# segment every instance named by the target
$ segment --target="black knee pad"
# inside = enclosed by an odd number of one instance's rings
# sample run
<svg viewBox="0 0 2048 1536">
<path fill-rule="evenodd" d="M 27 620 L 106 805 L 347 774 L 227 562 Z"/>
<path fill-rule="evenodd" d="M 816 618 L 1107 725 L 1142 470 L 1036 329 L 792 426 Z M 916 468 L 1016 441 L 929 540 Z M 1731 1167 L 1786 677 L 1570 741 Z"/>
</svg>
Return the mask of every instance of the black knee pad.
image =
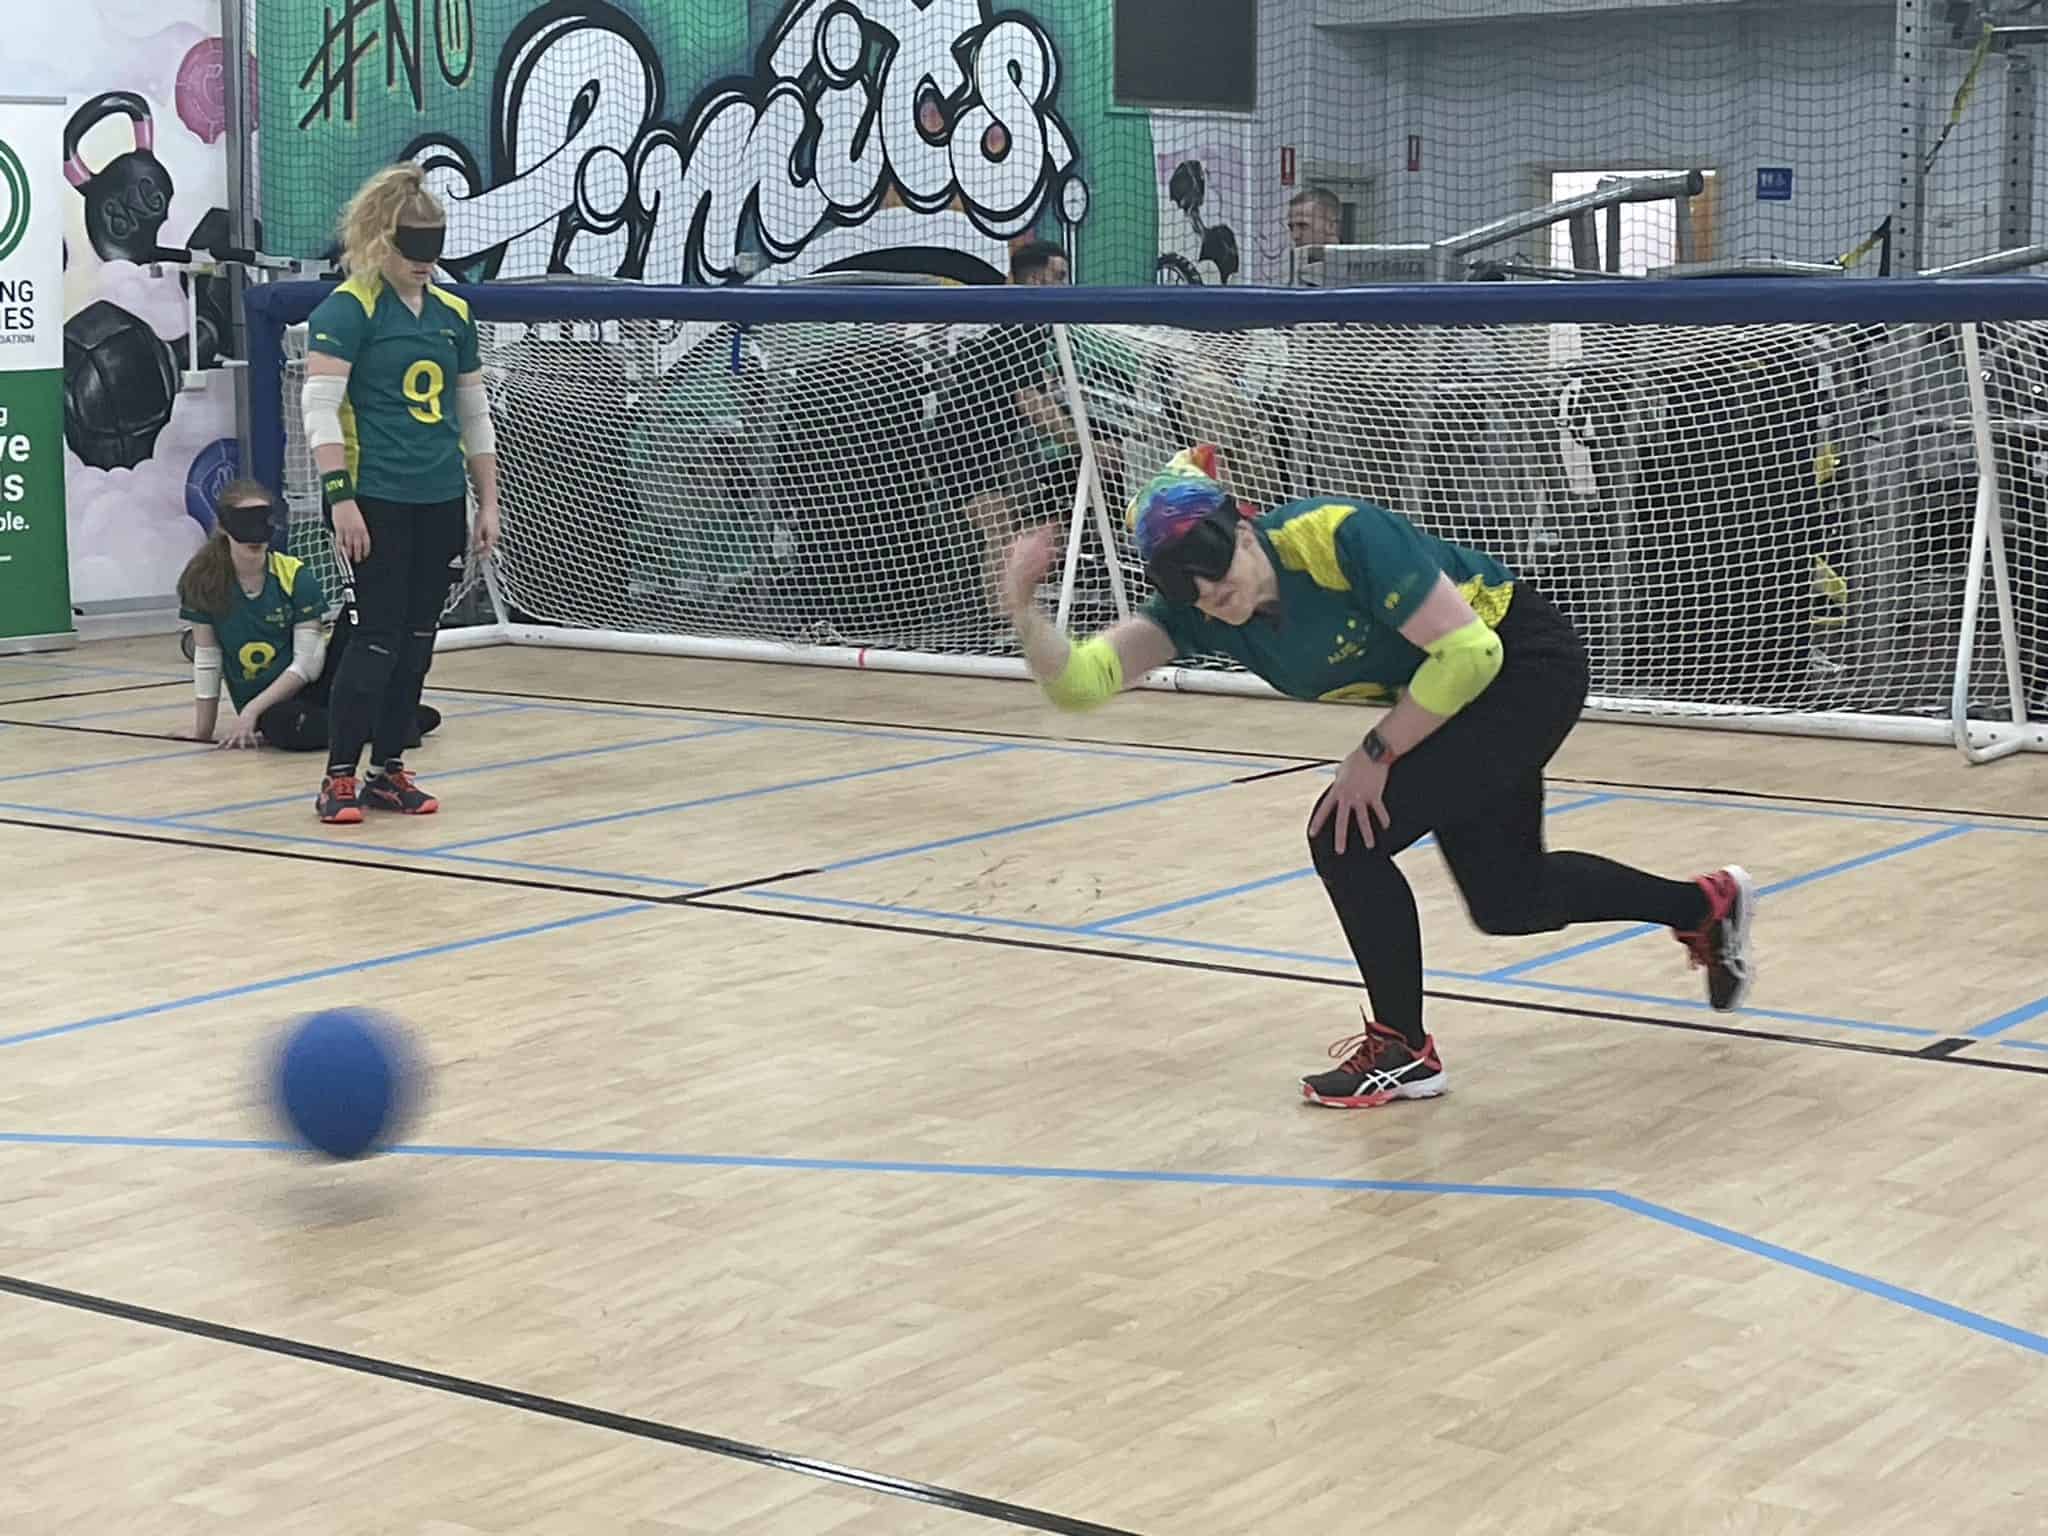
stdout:
<svg viewBox="0 0 2048 1536">
<path fill-rule="evenodd" d="M 336 688 L 380 698 L 388 687 L 400 660 L 404 642 L 398 634 L 358 629 L 352 637 L 335 681 Z"/>
<path fill-rule="evenodd" d="M 431 669 L 434 658 L 437 632 L 430 631 L 426 633 L 409 633 L 404 638 L 403 659 L 408 675 L 424 678 Z"/>
</svg>

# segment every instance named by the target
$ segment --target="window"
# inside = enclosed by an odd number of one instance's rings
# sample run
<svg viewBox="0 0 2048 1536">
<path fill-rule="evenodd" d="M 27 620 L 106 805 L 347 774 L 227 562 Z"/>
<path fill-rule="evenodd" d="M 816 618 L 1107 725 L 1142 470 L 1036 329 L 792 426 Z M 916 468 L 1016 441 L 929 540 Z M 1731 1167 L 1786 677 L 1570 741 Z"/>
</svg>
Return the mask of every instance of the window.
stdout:
<svg viewBox="0 0 2048 1536">
<path fill-rule="evenodd" d="M 1115 0 L 1114 39 L 1114 96 L 1118 106 L 1250 113 L 1257 106 L 1257 0 Z"/>
<path fill-rule="evenodd" d="M 1651 270 L 1679 262 L 1677 211 L 1675 199 L 1625 205 L 1620 206 L 1620 260 L 1615 264 L 1607 247 L 1611 213 L 1603 209 L 1595 218 L 1601 270 L 1615 270 L 1622 276 L 1642 276 Z M 1658 177 L 1684 175 L 1683 171 L 1630 169 L 1626 170 L 1555 171 L 1550 176 L 1550 199 L 1556 201 L 1594 191 L 1602 180 L 1612 177 Z M 1570 226 L 1562 221 L 1549 229 L 1549 265 L 1562 269 L 1573 266 Z M 1706 229 L 1703 216 L 1711 193 L 1711 171 L 1709 188 L 1693 201 L 1694 261 L 1704 257 Z"/>
</svg>

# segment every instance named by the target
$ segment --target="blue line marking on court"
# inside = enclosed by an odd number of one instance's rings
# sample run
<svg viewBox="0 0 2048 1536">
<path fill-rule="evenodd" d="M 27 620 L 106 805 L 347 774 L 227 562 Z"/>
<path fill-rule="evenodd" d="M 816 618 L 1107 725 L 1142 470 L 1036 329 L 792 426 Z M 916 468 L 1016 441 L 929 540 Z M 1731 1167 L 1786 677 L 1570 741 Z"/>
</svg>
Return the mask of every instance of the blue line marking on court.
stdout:
<svg viewBox="0 0 2048 1536">
<path fill-rule="evenodd" d="M 595 816 L 436 846 L 430 851 L 442 854 L 625 821 L 830 785 L 1006 753 L 1012 749 L 1002 744 L 879 766 L 759 786 L 653 806 Z"/>
<path fill-rule="evenodd" d="M 1973 830 L 1966 826 L 1951 823 L 1925 835 L 1891 847 L 1878 850 L 1758 888 L 1758 897 L 1768 896 L 1865 867 L 1953 839 Z M 1485 981 L 1504 981 L 1637 938 L 1666 931 L 1657 924 L 1638 924 L 1520 961 L 1484 974 Z"/>
<path fill-rule="evenodd" d="M 436 769 L 433 776 L 436 781 L 542 765 L 709 738 L 746 733 L 757 728 L 747 724 L 731 724 L 655 737 L 556 752 L 459 768 Z M 308 797 L 301 793 L 209 807 L 194 813 L 212 816 L 300 803 Z"/>
<path fill-rule="evenodd" d="M 202 755 L 215 749 L 212 744 L 195 742 L 174 750 L 135 755 L 121 758 L 0 775 L 0 783 L 11 783 L 116 768 L 141 765 Z"/>
<path fill-rule="evenodd" d="M 1172 801 L 1231 787 L 1235 781 L 1225 780 L 1207 784 L 1192 786 L 1065 813 L 1061 813 L 894 849 L 852 857 L 821 866 L 817 873 L 831 873 L 1025 832 Z"/>
<path fill-rule="evenodd" d="M 2048 997 L 2041 997 L 2001 1015 L 1966 1033 L 1980 1040 L 1994 1039 L 2019 1025 L 2048 1014 Z M 2026 1042 L 2003 1042 L 2020 1046 Z"/>
<path fill-rule="evenodd" d="M 184 680 L 191 676 L 190 670 L 172 671 L 143 668 L 121 668 L 62 661 L 39 653 L 31 655 L 0 656 L 0 663 L 9 665 L 22 664 L 53 669 L 63 673 L 118 677 L 153 677 Z M 0 677 L 0 683 L 5 683 L 5 677 Z"/>
<path fill-rule="evenodd" d="M 1620 1191 L 1573 1187 L 1188 1171 L 676 1153 L 614 1150 L 418 1143 L 390 1147 L 384 1155 L 424 1158 L 731 1169 L 1215 1188 L 1548 1200 L 1601 1205 L 1703 1239 L 2036 1354 L 2048 1354 L 2048 1336 Z M 273 1140 L 4 1132 L 0 1141 L 4 1145 L 290 1153 L 291 1145 Z"/>
<path fill-rule="evenodd" d="M 1113 931 L 1123 925 L 1180 911 L 1314 876 L 1316 872 L 1313 865 L 1095 921 L 1085 925 L 1078 931 L 1100 933 Z M 1605 793 L 1545 807 L 1546 818 L 1610 802 L 1617 797 Z M 1411 850 L 1434 845 L 1433 835 L 1427 835 L 1411 845 Z"/>
<path fill-rule="evenodd" d="M 1210 767 L 1233 767 L 1261 771 L 1275 767 L 1273 758 L 1239 758 L 1221 754 L 1181 755 L 1170 749 L 1124 748 L 1083 742 L 1005 739 L 1003 743 L 1017 750 L 1079 756 L 1114 758 Z M 963 733 L 931 733 L 882 727 L 777 719 L 753 719 L 758 729 L 944 745 L 960 743 Z M 686 710 L 636 709 L 624 706 L 593 706 L 534 699 L 527 706 L 537 711 L 655 719 L 702 718 L 715 721 L 732 718 L 711 713 L 694 716 Z"/>
<path fill-rule="evenodd" d="M 110 1013 L 68 1023 L 0 1037 L 0 1047 L 13 1046 L 222 1001 L 441 956 L 490 945 L 576 927 L 653 909 L 649 902 L 632 902 L 593 912 L 296 973 L 259 982 L 248 983 Z"/>
<path fill-rule="evenodd" d="M 1197 906 L 1229 899 L 1315 876 L 1317 872 L 1313 866 L 1300 868 L 1101 919 L 1081 926 L 1076 932 L 1106 933 L 1124 925 L 1188 909 Z"/>
<path fill-rule="evenodd" d="M 1709 1240 L 1812 1275 L 2037 1354 L 2048 1354 L 2048 1337 L 1770 1242 L 1615 1191 L 1597 1196 L 1603 1203 Z"/>
<path fill-rule="evenodd" d="M 532 873 L 570 876 L 582 879 L 629 882 L 685 891 L 704 890 L 706 883 L 548 863 L 531 862 L 463 854 L 451 854 L 362 841 L 346 833 L 322 837 L 216 825 L 197 819 L 202 813 L 147 817 L 0 801 L 0 810 L 30 815 L 176 831 L 210 833 L 229 839 L 314 847 L 326 852 L 374 853 L 401 859 L 453 862 Z M 375 873 L 385 867 L 363 859 L 362 867 Z"/>
<path fill-rule="evenodd" d="M 1581 984 L 1557 983 L 1517 978 L 1499 982 L 1489 974 L 1465 979 L 1506 987 L 1675 1008 L 1690 1011 L 1714 1011 L 1703 997 L 1680 998 Z M 1945 1038 L 1950 1031 L 1747 1005 L 1729 1015 L 1791 1023 L 1812 1024 L 1852 1030 L 1924 1038 Z"/>
</svg>

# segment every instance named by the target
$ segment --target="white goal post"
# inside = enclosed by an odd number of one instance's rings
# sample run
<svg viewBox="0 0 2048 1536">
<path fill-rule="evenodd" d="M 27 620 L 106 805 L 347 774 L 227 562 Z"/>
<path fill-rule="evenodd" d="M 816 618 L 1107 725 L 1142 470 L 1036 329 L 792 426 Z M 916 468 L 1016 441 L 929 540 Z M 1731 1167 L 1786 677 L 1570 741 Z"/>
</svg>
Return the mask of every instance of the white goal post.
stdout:
<svg viewBox="0 0 2048 1536">
<path fill-rule="evenodd" d="M 1321 290 L 953 288 L 865 281 L 810 285 L 694 289 L 574 280 L 461 287 L 481 322 L 500 451 L 504 539 L 483 581 L 491 622 L 443 629 L 443 647 L 506 643 L 991 677 L 1027 675 L 989 591 L 992 556 L 1018 528 L 1051 520 L 1066 532 L 1053 602 L 1077 631 L 1115 620 L 1147 596 L 1122 520 L 1124 497 L 1189 441 L 1215 442 L 1236 494 L 1262 508 L 1312 493 L 1373 499 L 1444 537 L 1486 549 L 1554 599 L 1587 638 L 1597 719 L 1955 745 L 1972 763 L 2047 745 L 2048 603 L 2048 285 L 2013 278 L 1497 283 Z M 326 288 L 282 282 L 249 290 L 257 474 L 284 490 L 302 552 L 322 558 L 317 484 L 298 431 L 299 325 Z M 1183 657 L 1141 685 L 1178 691 L 1271 695 L 1265 684 L 1212 658 Z"/>
</svg>

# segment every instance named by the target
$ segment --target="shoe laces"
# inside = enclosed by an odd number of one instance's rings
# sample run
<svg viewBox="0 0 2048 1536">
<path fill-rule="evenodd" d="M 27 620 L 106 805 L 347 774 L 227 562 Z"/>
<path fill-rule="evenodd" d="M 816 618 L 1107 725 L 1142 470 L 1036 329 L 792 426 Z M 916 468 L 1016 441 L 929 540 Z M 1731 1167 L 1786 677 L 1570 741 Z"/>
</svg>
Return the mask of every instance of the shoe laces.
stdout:
<svg viewBox="0 0 2048 1536">
<path fill-rule="evenodd" d="M 1385 1047 L 1390 1037 L 1388 1033 L 1369 1022 L 1365 1032 L 1348 1036 L 1332 1043 L 1328 1049 L 1329 1056 L 1340 1061 L 1343 1069 L 1348 1071 L 1369 1072 L 1376 1070 L 1378 1056 Z"/>
<path fill-rule="evenodd" d="M 331 777 L 328 782 L 329 793 L 336 798 L 356 798 L 358 791 L 358 781 L 352 774 Z"/>
<path fill-rule="evenodd" d="M 414 788 L 414 778 L 410 771 L 402 768 L 395 770 L 384 770 L 380 772 L 380 777 L 384 783 L 401 792 Z"/>
</svg>

